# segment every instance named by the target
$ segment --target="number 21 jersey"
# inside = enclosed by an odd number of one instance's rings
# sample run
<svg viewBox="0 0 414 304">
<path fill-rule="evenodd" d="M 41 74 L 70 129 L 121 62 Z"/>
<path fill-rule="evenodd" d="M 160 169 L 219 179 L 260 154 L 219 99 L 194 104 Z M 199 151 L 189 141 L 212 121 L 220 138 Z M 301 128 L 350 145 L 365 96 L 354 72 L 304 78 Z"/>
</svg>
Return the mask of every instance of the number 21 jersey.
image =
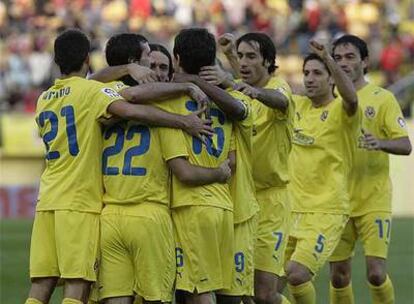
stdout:
<svg viewBox="0 0 414 304">
<path fill-rule="evenodd" d="M 46 167 L 41 177 L 40 188 L 36 211 L 53 210 L 69 210 L 100 213 L 102 206 L 102 200 L 103 188 L 101 166 L 102 139 L 100 119 L 110 118 L 107 107 L 114 101 L 122 99 L 117 92 L 101 83 L 79 77 L 72 77 L 56 80 L 54 85 L 42 94 L 38 100 L 36 112 L 36 120 L 40 134 L 46 147 Z"/>
</svg>

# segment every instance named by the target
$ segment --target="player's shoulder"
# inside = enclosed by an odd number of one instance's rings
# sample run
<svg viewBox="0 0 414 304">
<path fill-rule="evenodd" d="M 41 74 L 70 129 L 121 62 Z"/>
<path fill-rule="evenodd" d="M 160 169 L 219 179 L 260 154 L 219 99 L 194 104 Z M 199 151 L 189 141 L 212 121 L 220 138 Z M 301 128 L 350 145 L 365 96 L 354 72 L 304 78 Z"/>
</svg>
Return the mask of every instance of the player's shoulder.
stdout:
<svg viewBox="0 0 414 304">
<path fill-rule="evenodd" d="M 302 109 L 305 107 L 309 107 L 312 103 L 310 99 L 305 95 L 300 95 L 294 94 L 292 95 L 292 99 L 294 102 L 296 111 L 297 110 Z"/>
<path fill-rule="evenodd" d="M 287 81 L 279 76 L 273 75 L 269 80 L 265 87 L 267 89 L 277 89 L 284 90 L 287 92 L 291 92 L 291 89 Z"/>
<path fill-rule="evenodd" d="M 366 88 L 362 89 L 365 94 L 364 93 L 362 97 L 364 100 L 364 98 L 368 100 L 375 100 L 376 103 L 380 105 L 384 103 L 396 102 L 396 99 L 394 95 L 391 91 L 374 84 L 369 83 Z M 363 99 L 362 102 L 364 101 Z"/>
</svg>

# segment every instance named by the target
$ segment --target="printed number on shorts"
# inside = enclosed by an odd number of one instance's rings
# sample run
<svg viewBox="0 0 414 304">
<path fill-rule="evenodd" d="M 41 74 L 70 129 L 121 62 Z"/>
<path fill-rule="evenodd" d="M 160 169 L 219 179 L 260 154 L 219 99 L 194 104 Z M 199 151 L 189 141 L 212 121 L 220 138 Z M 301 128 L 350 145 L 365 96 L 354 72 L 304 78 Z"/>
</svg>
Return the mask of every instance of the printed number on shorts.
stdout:
<svg viewBox="0 0 414 304">
<path fill-rule="evenodd" d="M 114 134 L 116 137 L 114 145 L 105 148 L 102 157 L 102 171 L 104 175 L 118 175 L 120 170 L 116 167 L 108 167 L 108 158 L 121 152 L 124 146 L 125 140 L 130 141 L 135 140 L 138 144 L 125 151 L 122 171 L 122 175 L 142 176 L 146 175 L 146 168 L 142 167 L 133 167 L 133 158 L 144 154 L 149 150 L 150 144 L 150 131 L 148 127 L 141 125 L 133 125 L 126 129 L 119 125 L 114 125 L 105 130 L 104 135 L 104 139 L 107 140 Z"/>
<path fill-rule="evenodd" d="M 384 238 L 384 226 L 386 226 L 386 238 L 388 239 L 390 238 L 391 228 L 391 220 L 389 219 L 382 220 L 380 219 L 376 219 L 375 222 L 378 226 L 379 239 L 380 238 Z"/>
<path fill-rule="evenodd" d="M 184 263 L 184 260 L 183 249 L 178 247 L 176 249 L 176 267 L 183 267 Z"/>
<path fill-rule="evenodd" d="M 324 249 L 324 245 L 325 237 L 321 234 L 320 234 L 317 239 L 317 241 L 314 249 L 315 249 L 316 252 L 321 253 L 322 253 Z"/>
<path fill-rule="evenodd" d="M 217 137 L 217 145 L 215 146 L 211 137 L 205 137 L 206 142 L 205 146 L 207 150 L 208 154 L 219 158 L 223 150 L 225 140 L 224 131 L 222 127 L 214 127 L 214 132 Z M 213 119 L 213 117 L 217 118 L 219 125 L 224 125 L 225 121 L 225 114 L 217 108 L 210 108 L 208 114 L 209 118 Z M 201 153 L 204 145 L 199 138 L 193 137 L 192 142 L 193 152 L 197 155 Z M 198 107 L 197 103 L 194 101 L 187 101 L 186 106 L 187 110 L 193 112 L 197 111 Z"/>
<path fill-rule="evenodd" d="M 51 111 L 44 111 L 39 114 L 38 121 L 39 127 L 44 128 L 47 124 L 48 120 L 50 124 L 50 131 L 46 132 L 42 137 L 47 151 L 46 155 L 46 159 L 49 160 L 57 159 L 61 156 L 59 151 L 50 151 L 50 143 L 55 139 L 58 134 L 58 116 L 55 112 Z M 66 133 L 68 141 L 68 146 L 70 155 L 75 156 L 79 155 L 79 148 L 77 138 L 76 126 L 75 121 L 75 115 L 73 106 L 68 105 L 62 108 L 61 107 L 60 116 L 65 119 L 66 125 Z"/>
<path fill-rule="evenodd" d="M 273 237 L 274 235 L 276 239 L 275 248 L 275 249 L 273 250 L 278 251 L 282 243 L 283 239 L 283 233 L 281 232 L 273 232 Z"/>
<path fill-rule="evenodd" d="M 236 272 L 242 272 L 244 271 L 245 263 L 245 257 L 243 253 L 244 252 L 238 252 L 234 255 L 234 259 Z"/>
</svg>

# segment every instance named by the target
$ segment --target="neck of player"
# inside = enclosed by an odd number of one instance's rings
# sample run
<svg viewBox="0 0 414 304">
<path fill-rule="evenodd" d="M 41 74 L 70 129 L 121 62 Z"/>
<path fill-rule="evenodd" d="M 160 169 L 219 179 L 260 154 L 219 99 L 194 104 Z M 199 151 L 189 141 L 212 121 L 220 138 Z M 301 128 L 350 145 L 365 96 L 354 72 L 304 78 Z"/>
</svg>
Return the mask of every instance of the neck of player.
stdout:
<svg viewBox="0 0 414 304">
<path fill-rule="evenodd" d="M 328 94 L 321 95 L 319 96 L 315 96 L 311 98 L 310 98 L 312 102 L 312 106 L 316 108 L 322 107 L 328 104 L 334 100 L 335 98 L 332 93 L 328 93 Z"/>
</svg>

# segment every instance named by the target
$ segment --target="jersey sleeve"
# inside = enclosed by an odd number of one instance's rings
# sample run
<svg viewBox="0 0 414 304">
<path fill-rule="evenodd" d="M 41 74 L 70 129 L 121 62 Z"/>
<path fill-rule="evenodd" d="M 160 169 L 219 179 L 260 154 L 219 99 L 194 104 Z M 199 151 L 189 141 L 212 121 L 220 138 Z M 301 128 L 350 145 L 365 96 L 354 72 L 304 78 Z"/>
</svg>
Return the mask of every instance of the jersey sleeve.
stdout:
<svg viewBox="0 0 414 304">
<path fill-rule="evenodd" d="M 110 104 L 118 100 L 123 100 L 122 96 L 113 88 L 104 84 L 97 84 L 94 89 L 91 102 L 92 102 L 92 108 L 94 111 L 95 120 L 96 119 L 104 118 L 107 119 L 111 118 L 112 115 L 107 111 Z"/>
<path fill-rule="evenodd" d="M 408 136 L 406 125 L 401 109 L 397 101 L 391 93 L 384 105 L 383 116 L 383 130 L 386 135 L 387 139 L 394 139 Z"/>
<path fill-rule="evenodd" d="M 159 131 L 162 153 L 163 159 L 166 161 L 179 157 L 183 157 L 188 158 L 189 156 L 187 149 L 185 138 L 182 130 L 178 129 L 166 128 L 159 128 L 158 131 Z"/>
</svg>

